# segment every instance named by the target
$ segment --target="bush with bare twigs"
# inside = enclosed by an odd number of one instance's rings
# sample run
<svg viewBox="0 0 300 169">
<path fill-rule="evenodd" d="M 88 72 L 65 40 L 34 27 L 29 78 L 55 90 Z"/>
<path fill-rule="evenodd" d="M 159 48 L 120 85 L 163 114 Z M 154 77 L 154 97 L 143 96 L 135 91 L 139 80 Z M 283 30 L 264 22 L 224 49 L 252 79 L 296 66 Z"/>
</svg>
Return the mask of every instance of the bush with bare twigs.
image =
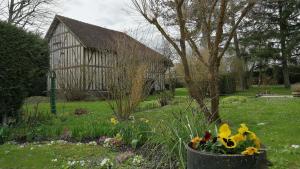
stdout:
<svg viewBox="0 0 300 169">
<path fill-rule="evenodd" d="M 147 66 L 145 65 L 139 65 L 136 70 L 129 71 L 125 71 L 122 73 L 123 77 L 122 80 L 117 80 L 113 82 L 111 82 L 108 86 L 108 88 L 110 99 L 108 102 L 114 113 L 117 118 L 121 120 L 127 120 L 132 113 L 147 94 L 149 90 L 149 86 L 150 86 L 147 82 L 145 78 L 145 75 L 147 70 Z M 116 77 L 120 75 L 118 71 L 115 71 L 111 73 L 112 77 Z"/>
<path fill-rule="evenodd" d="M 115 56 L 116 60 L 112 68 L 107 72 L 109 77 L 108 81 L 107 88 L 109 94 L 109 98 L 108 102 L 116 117 L 120 120 L 127 120 L 137 107 L 142 100 L 148 95 L 153 87 L 156 80 L 157 80 L 158 76 L 165 72 L 165 68 L 164 63 L 161 59 L 163 58 L 155 53 L 150 53 L 146 52 L 145 47 L 138 43 L 135 43 L 135 41 L 129 41 L 127 36 L 121 35 L 117 40 L 114 45 L 115 45 Z"/>
</svg>

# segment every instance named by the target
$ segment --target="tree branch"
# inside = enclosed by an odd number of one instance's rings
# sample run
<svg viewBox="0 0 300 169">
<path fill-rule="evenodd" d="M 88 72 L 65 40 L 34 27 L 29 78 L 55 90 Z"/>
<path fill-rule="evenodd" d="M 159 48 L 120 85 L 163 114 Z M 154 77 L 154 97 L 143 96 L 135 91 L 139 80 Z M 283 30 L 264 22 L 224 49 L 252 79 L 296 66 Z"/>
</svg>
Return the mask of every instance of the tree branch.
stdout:
<svg viewBox="0 0 300 169">
<path fill-rule="evenodd" d="M 229 36 L 220 55 L 218 56 L 218 60 L 222 60 L 221 59 L 225 53 L 229 46 L 236 30 L 243 19 L 249 11 L 253 8 L 256 3 L 256 1 L 253 1 L 249 2 L 247 6 L 243 9 L 240 16 L 235 24 L 232 28 L 230 32 Z"/>
<path fill-rule="evenodd" d="M 219 44 L 220 44 L 222 40 L 223 30 L 224 23 L 226 12 L 227 4 L 227 0 L 222 0 L 221 2 L 220 13 L 218 18 L 218 22 L 216 31 L 216 35 L 213 49 L 213 56 L 209 59 L 213 59 L 210 61 L 215 62 L 215 56 L 218 57 L 219 48 Z"/>
</svg>

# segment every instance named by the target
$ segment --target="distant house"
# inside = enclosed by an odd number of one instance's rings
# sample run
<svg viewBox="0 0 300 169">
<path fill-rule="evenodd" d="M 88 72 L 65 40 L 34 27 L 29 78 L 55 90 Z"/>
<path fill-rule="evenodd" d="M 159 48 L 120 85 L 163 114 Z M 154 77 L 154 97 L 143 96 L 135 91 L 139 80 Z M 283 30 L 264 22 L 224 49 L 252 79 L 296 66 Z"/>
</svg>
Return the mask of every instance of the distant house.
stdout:
<svg viewBox="0 0 300 169">
<path fill-rule="evenodd" d="M 56 88 L 58 89 L 62 89 L 67 86 L 72 86 L 83 91 L 107 91 L 107 83 L 110 77 L 108 77 L 108 73 L 112 66 L 116 61 L 118 52 L 115 46 L 121 36 L 126 42 L 137 45 L 141 53 L 147 53 L 147 57 L 160 58 L 154 60 L 151 64 L 151 68 L 146 78 L 152 79 L 153 89 L 158 90 L 164 90 L 165 84 L 164 76 L 167 69 L 170 65 L 170 61 L 157 52 L 151 49 L 124 33 L 104 28 L 58 15 L 56 15 L 45 37 L 48 40 L 50 52 L 50 69 L 56 72 L 57 77 Z M 165 69 L 161 70 L 157 70 L 157 67 L 161 67 L 162 65 Z M 48 80 L 48 90 L 50 83 Z"/>
</svg>

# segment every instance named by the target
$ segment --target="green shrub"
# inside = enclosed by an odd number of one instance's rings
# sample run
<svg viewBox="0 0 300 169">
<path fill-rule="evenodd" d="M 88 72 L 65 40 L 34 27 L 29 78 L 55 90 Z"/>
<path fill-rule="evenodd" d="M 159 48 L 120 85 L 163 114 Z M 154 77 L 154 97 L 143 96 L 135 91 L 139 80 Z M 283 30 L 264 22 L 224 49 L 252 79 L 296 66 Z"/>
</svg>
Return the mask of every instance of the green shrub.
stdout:
<svg viewBox="0 0 300 169">
<path fill-rule="evenodd" d="M 290 83 L 296 83 L 300 82 L 300 66 L 298 65 L 289 65 L 288 70 L 289 68 L 289 75 Z M 274 79 L 279 83 L 277 84 L 283 84 L 284 82 L 282 67 L 280 66 L 276 66 L 272 67 L 272 75 Z"/>
<path fill-rule="evenodd" d="M 157 97 L 157 101 L 158 101 L 161 107 L 165 106 L 169 104 L 170 104 L 171 100 L 174 98 L 174 94 L 173 96 L 172 92 L 168 91 L 162 91 L 164 92 L 160 92 Z"/>
<path fill-rule="evenodd" d="M 152 101 L 145 101 L 140 104 L 139 105 L 136 109 L 135 111 L 137 112 L 150 110 L 153 109 L 158 108 L 160 107 L 159 103 L 155 100 L 150 100 Z"/>
<path fill-rule="evenodd" d="M 223 99 L 222 98 L 222 103 L 228 104 L 237 103 L 243 103 L 247 102 L 247 97 L 243 96 L 230 96 L 228 97 L 227 97 Z"/>
<path fill-rule="evenodd" d="M 235 92 L 236 90 L 236 81 L 234 77 L 232 77 L 234 76 L 230 74 L 226 74 L 224 75 L 220 75 L 219 80 L 219 88 L 220 94 L 231 94 Z"/>
<path fill-rule="evenodd" d="M 1 118 L 5 120 L 9 117 L 17 117 L 19 114 L 21 106 L 25 97 L 29 95 L 32 90 L 36 90 L 34 82 L 38 77 L 44 77 L 47 72 L 48 66 L 48 47 L 47 42 L 42 39 L 38 36 L 23 30 L 11 25 L 4 22 L 0 22 L 0 83 L 0 114 Z"/>
<path fill-rule="evenodd" d="M 6 127 L 0 127 L 0 144 L 2 144 L 8 139 L 9 135 L 9 129 Z"/>
<path fill-rule="evenodd" d="M 219 76 L 219 84 L 218 82 L 219 87 L 219 91 L 220 95 L 224 95 L 231 94 L 235 92 L 236 92 L 236 81 L 233 75 L 231 74 L 224 74 Z M 209 95 L 210 91 L 209 86 L 209 81 L 205 80 L 197 82 L 200 87 L 201 85 L 201 89 L 207 94 L 205 95 Z"/>
</svg>

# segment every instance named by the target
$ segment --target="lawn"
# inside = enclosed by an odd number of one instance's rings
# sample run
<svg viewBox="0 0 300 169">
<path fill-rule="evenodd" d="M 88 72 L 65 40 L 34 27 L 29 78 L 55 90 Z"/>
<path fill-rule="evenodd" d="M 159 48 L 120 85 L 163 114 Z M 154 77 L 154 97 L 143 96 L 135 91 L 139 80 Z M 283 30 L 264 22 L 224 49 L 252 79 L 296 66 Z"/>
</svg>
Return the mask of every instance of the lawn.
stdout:
<svg viewBox="0 0 300 169">
<path fill-rule="evenodd" d="M 300 168 L 300 148 L 293 148 L 292 145 L 300 145 L 300 136 L 297 134 L 300 130 L 300 98 L 255 98 L 256 94 L 267 90 L 273 94 L 287 95 L 291 92 L 280 86 L 270 86 L 262 88 L 254 87 L 244 92 L 238 92 L 231 96 L 222 96 L 220 109 L 223 121 L 227 122 L 235 127 L 242 123 L 247 123 L 250 128 L 254 130 L 268 149 L 268 157 L 273 164 L 272 169 L 296 169 Z M 111 128 L 110 119 L 112 116 L 112 112 L 106 102 L 102 101 L 96 102 L 75 102 L 67 103 L 61 102 L 57 104 L 58 117 L 53 120 L 47 120 L 51 115 L 46 115 L 45 116 L 42 123 L 36 124 L 29 128 L 22 125 L 14 128 L 10 129 L 10 133 L 14 133 L 10 137 L 32 141 L 39 140 L 59 140 L 64 130 L 72 131 L 72 141 L 77 142 L 95 139 L 102 135 L 111 136 L 115 135 Z M 15 168 L 63 168 L 67 166 L 68 161 L 91 161 L 89 164 L 82 167 L 78 164 L 77 168 L 86 168 L 97 167 L 93 162 L 99 161 L 105 157 L 110 157 L 112 160 L 119 153 L 103 147 L 86 144 L 79 145 L 75 143 L 73 144 L 51 144 L 50 143 L 30 143 L 24 147 L 19 145 L 9 144 L 0 145 L 0 169 Z M 141 104 L 138 111 L 134 115 L 136 119 L 141 118 L 149 119 L 149 123 L 153 127 L 161 120 L 170 120 L 172 112 L 186 109 L 190 102 L 187 97 L 187 90 L 182 88 L 176 90 L 176 97 L 172 104 L 161 108 L 156 103 L 155 97 L 151 97 Z M 49 103 L 42 103 L 38 105 L 38 112 L 45 114 L 49 111 Z M 74 114 L 74 110 L 78 108 L 83 108 L 88 110 L 89 114 L 78 116 Z M 23 107 L 29 112 L 33 111 L 34 104 L 28 104 Z M 133 167 L 125 164 L 118 167 L 120 168 Z M 240 100 L 236 100 L 235 96 L 239 96 Z M 194 102 L 191 106 L 195 106 Z"/>
<path fill-rule="evenodd" d="M 34 168 L 38 169 L 47 168 L 54 168 L 52 169 L 61 168 L 67 168 L 68 164 L 74 161 L 77 163 L 77 168 L 82 166 L 87 168 L 97 162 L 102 161 L 99 159 L 106 157 L 113 157 L 116 153 L 104 148 L 100 146 L 89 145 L 81 144 L 83 145 L 69 144 L 64 144 L 60 143 L 54 144 L 47 143 L 43 144 L 36 144 L 32 143 L 25 146 L 21 145 L 17 145 L 7 144 L 1 146 L 0 151 L 0 159 L 1 169 L 17 168 Z M 90 163 L 87 163 L 89 159 Z"/>
</svg>

